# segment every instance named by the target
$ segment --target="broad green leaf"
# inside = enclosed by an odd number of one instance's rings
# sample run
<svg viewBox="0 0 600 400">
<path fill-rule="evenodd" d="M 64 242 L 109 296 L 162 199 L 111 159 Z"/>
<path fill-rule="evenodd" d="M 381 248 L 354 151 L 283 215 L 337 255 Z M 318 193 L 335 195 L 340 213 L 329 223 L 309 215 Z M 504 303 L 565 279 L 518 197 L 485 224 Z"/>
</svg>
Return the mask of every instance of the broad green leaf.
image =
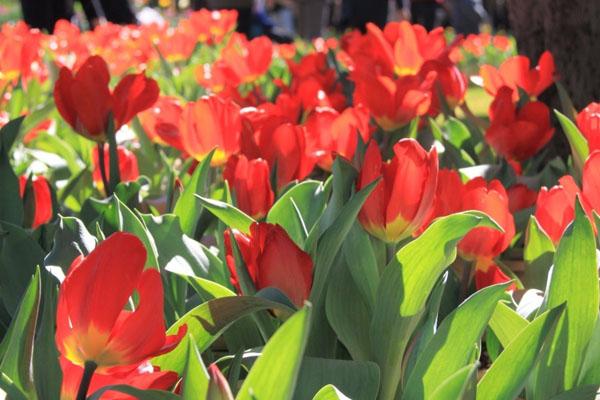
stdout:
<svg viewBox="0 0 600 400">
<path fill-rule="evenodd" d="M 461 400 L 469 398 L 466 394 L 472 381 L 476 378 L 478 368 L 477 364 L 470 364 L 460 369 L 451 375 L 434 390 L 429 398 L 431 400 Z"/>
<path fill-rule="evenodd" d="M 74 217 L 67 217 L 59 216 L 54 237 L 54 243 L 52 249 L 44 259 L 44 265 L 48 268 L 60 268 L 65 275 L 74 259 L 81 255 L 87 256 L 95 247 L 97 240 L 87 229 L 81 220 Z"/>
<path fill-rule="evenodd" d="M 227 203 L 217 200 L 202 197 L 195 195 L 199 198 L 202 205 L 218 218 L 231 229 L 236 229 L 248 235 L 250 231 L 250 225 L 256 221 L 242 211 Z"/>
<path fill-rule="evenodd" d="M 112 391 L 126 394 L 138 399 L 151 400 L 181 400 L 181 397 L 169 392 L 160 390 L 143 390 L 127 385 L 109 385 L 111 386 L 106 386 L 98 390 L 88 397 L 87 400 L 100 400 L 105 392 Z"/>
<path fill-rule="evenodd" d="M 0 221 L 5 221 L 21 227 L 23 221 L 23 206 L 22 201 L 19 195 L 19 183 L 17 178 L 10 163 L 10 156 L 9 158 L 10 149 L 19 132 L 23 117 L 10 121 L 0 129 L 0 186 L 2 189 L 0 191 Z"/>
<path fill-rule="evenodd" d="M 27 395 L 4 373 L 0 370 L 0 397 L 12 400 L 28 400 Z"/>
<path fill-rule="evenodd" d="M 209 183 L 208 180 L 208 173 L 210 170 L 210 163 L 215 150 L 214 148 L 202 161 L 196 168 L 189 182 L 178 199 L 172 212 L 178 216 L 182 231 L 190 237 L 194 237 L 195 232 L 202 208 L 199 204 L 199 202 L 195 195 L 207 195 Z"/>
<path fill-rule="evenodd" d="M 303 248 L 305 238 L 324 210 L 326 197 L 326 193 L 323 182 L 318 181 L 308 180 L 299 183 L 288 190 L 277 200 L 270 210 L 267 216 L 266 221 L 270 223 L 281 225 L 299 247 Z M 301 214 L 302 219 L 301 221 L 295 213 Z M 303 221 L 305 226 L 301 226 Z"/>
<path fill-rule="evenodd" d="M 445 125 L 447 129 L 448 135 L 448 141 L 458 149 L 464 148 L 465 143 L 471 139 L 471 134 L 469 130 L 466 125 L 459 120 L 451 116 L 447 121 Z"/>
<path fill-rule="evenodd" d="M 4 222 L 0 222 L 0 295 L 7 310 L 13 315 L 21 300 L 21 298 L 30 284 L 31 277 L 35 272 L 36 266 L 42 265 L 44 256 L 44 251 L 30 235 L 30 234 L 20 227 Z"/>
<path fill-rule="evenodd" d="M 563 314 L 565 307 L 559 306 L 539 316 L 524 329 L 520 333 L 504 350 L 479 382 L 477 388 L 477 397 L 482 399 L 511 400 L 516 398 L 522 390 L 536 362 L 540 357 L 540 351 L 545 343 L 550 342 L 546 340 L 551 337 L 558 320 Z"/>
<path fill-rule="evenodd" d="M 586 139 L 572 120 L 557 110 L 553 110 L 562 128 L 566 135 L 570 145 L 574 163 L 580 172 L 582 171 L 585 161 L 588 157 L 590 152 L 588 144 Z"/>
<path fill-rule="evenodd" d="M 171 335 L 176 333 L 182 325 L 187 325 L 187 331 L 193 338 L 200 353 L 206 350 L 232 323 L 245 316 L 257 311 L 275 309 L 288 313 L 290 310 L 280 304 L 257 297 L 247 296 L 218 297 L 196 307 L 187 313 L 168 329 L 167 334 Z M 164 370 L 169 370 L 181 373 L 185 365 L 187 349 L 181 342 L 174 350 L 167 354 L 156 357 L 152 360 L 153 365 L 159 366 Z"/>
<path fill-rule="evenodd" d="M 552 264 L 555 248 L 551 240 L 541 227 L 533 214 L 530 218 L 526 232 L 524 250 L 524 259 L 527 263 L 525 270 L 525 281 L 528 287 L 532 288 L 545 289 L 549 270 Z"/>
<path fill-rule="evenodd" d="M 308 336 L 310 321 L 311 306 L 308 304 L 286 321 L 269 340 L 263 349 L 261 354 L 252 367 L 237 395 L 235 400 L 272 399 L 284 400 L 292 398 L 296 384 Z"/>
<path fill-rule="evenodd" d="M 379 283 L 379 270 L 375 253 L 368 234 L 361 227 L 359 223 L 355 222 L 352 228 L 351 228 L 343 245 L 343 251 L 345 260 L 352 277 L 357 287 L 363 298 L 367 303 L 369 310 L 374 306 L 377 287 Z"/>
<path fill-rule="evenodd" d="M 315 395 L 312 400 L 352 400 L 346 396 L 339 390 L 335 386 L 328 384 L 319 390 Z"/>
<path fill-rule="evenodd" d="M 452 215 L 435 220 L 423 234 L 402 248 L 384 270 L 378 287 L 375 310 L 370 327 L 372 347 L 377 361 L 382 371 L 382 399 L 394 398 L 400 379 L 403 359 L 407 344 L 425 309 L 425 303 L 437 281 L 444 271 L 456 259 L 456 246 L 459 240 L 472 229 L 478 227 L 497 227 L 493 221 L 483 213 L 470 211 Z"/>
<path fill-rule="evenodd" d="M 356 400 L 371 400 L 377 398 L 377 394 L 379 389 L 379 368 L 374 362 L 366 362 L 306 357 L 303 361 L 295 393 L 294 394 L 294 400 L 309 400 L 313 398 L 323 386 L 330 384 L 335 386 L 349 398 Z"/>
<path fill-rule="evenodd" d="M 371 314 L 365 299 L 358 291 L 357 286 L 350 275 L 348 268 L 344 263 L 339 263 L 333 272 L 335 279 L 332 279 L 328 287 L 326 299 L 326 312 L 329 323 L 354 360 L 361 361 L 366 361 L 371 359 L 371 346 L 368 327 L 369 325 Z"/>
<path fill-rule="evenodd" d="M 40 273 L 38 269 L 32 278 L 19 306 L 16 314 L 7 333 L 4 338 L 1 346 L 4 350 L 0 366 L 0 371 L 4 374 L 23 392 L 28 394 L 28 397 L 33 395 L 35 389 L 32 379 L 31 367 L 33 352 L 34 338 L 39 309 L 41 293 L 41 288 Z"/>
<path fill-rule="evenodd" d="M 452 375 L 469 364 L 471 351 L 475 344 L 479 342 L 485 328 L 498 302 L 502 297 L 507 286 L 507 284 L 487 287 L 477 292 L 467 299 L 453 312 L 443 320 L 438 330 L 420 355 L 416 364 L 406 383 L 403 395 L 403 399 L 428 399 L 435 390 L 447 379 Z"/>
<path fill-rule="evenodd" d="M 186 363 L 183 374 L 182 396 L 184 400 L 193 400 L 205 398 L 207 394 L 209 385 L 209 377 L 197 347 L 192 339 L 189 335 L 187 338 L 188 348 Z"/>
<path fill-rule="evenodd" d="M 553 308 L 566 302 L 567 310 L 558 323 L 557 332 L 551 343 L 550 351 L 545 352 L 538 373 L 534 393 L 534 399 L 546 399 L 563 391 L 575 387 L 589 342 L 592 336 L 598 318 L 599 300 L 599 293 L 595 238 L 593 229 L 578 199 L 576 200 L 575 221 L 565 231 L 557 249 L 552 270 L 541 311 Z"/>
<path fill-rule="evenodd" d="M 551 398 L 550 400 L 597 400 L 600 395 L 600 384 L 594 384 L 590 385 L 580 386 L 576 388 L 569 390 Z"/>
<path fill-rule="evenodd" d="M 597 321 L 591 338 L 581 367 L 581 371 L 578 382 L 578 386 L 596 384 L 600 383 L 600 317 Z"/>
<path fill-rule="evenodd" d="M 506 348 L 514 338 L 516 338 L 519 333 L 528 326 L 529 322 L 504 303 L 498 303 L 498 304 L 489 322 L 490 327 L 504 348 Z"/>
</svg>

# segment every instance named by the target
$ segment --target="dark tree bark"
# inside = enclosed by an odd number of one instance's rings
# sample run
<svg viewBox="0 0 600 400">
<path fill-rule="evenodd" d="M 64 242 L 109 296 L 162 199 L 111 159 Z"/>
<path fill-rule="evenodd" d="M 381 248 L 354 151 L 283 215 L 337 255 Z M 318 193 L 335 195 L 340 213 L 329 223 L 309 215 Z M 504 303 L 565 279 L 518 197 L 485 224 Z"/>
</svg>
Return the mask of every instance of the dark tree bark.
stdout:
<svg viewBox="0 0 600 400">
<path fill-rule="evenodd" d="M 591 102 L 600 100 L 600 0 L 507 0 L 510 22 L 517 40 L 519 52 L 529 57 L 534 64 L 545 49 L 550 50 L 554 56 L 559 78 L 569 93 L 577 109 L 581 109 Z"/>
</svg>

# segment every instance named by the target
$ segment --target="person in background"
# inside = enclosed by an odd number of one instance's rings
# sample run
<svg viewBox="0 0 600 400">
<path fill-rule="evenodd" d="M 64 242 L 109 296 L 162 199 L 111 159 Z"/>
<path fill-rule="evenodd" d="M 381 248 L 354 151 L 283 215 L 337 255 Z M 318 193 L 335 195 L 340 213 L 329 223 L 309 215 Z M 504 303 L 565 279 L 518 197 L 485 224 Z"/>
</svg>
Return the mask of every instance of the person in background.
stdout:
<svg viewBox="0 0 600 400">
<path fill-rule="evenodd" d="M 435 25 L 436 13 L 439 5 L 437 0 L 410 0 L 410 8 L 411 22 L 414 24 L 419 24 L 424 26 L 428 31 L 433 29 Z"/>
<path fill-rule="evenodd" d="M 341 31 L 350 28 L 356 28 L 361 30 L 364 32 L 366 23 L 371 22 L 382 28 L 385 26 L 388 18 L 388 0 L 372 0 L 368 1 L 362 0 L 343 0 L 342 7 L 342 13 L 340 25 Z M 397 0 L 401 7 L 402 0 Z"/>
<path fill-rule="evenodd" d="M 450 21 L 452 26 L 458 34 L 475 34 L 479 33 L 480 24 L 487 18 L 487 14 L 484 8 L 481 0 L 446 0 L 445 2 L 449 9 Z"/>
</svg>

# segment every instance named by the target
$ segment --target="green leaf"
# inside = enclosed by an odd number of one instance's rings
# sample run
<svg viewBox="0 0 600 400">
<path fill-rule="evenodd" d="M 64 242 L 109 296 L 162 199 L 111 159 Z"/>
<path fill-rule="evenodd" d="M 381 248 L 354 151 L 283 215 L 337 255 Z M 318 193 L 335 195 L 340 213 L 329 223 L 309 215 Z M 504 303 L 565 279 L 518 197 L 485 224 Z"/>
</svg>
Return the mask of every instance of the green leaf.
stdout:
<svg viewBox="0 0 600 400">
<path fill-rule="evenodd" d="M 81 255 L 87 256 L 95 247 L 97 240 L 87 229 L 81 220 L 74 217 L 67 217 L 59 216 L 58 225 L 55 232 L 52 250 L 48 253 L 44 259 L 44 265 L 48 268 L 60 268 L 65 275 L 74 259 Z"/>
<path fill-rule="evenodd" d="M 196 307 L 187 313 L 168 329 L 167 334 L 174 335 L 182 325 L 187 325 L 187 331 L 193 338 L 200 353 L 206 350 L 232 323 L 245 316 L 257 311 L 272 309 L 277 309 L 289 314 L 290 310 L 279 303 L 269 301 L 263 298 L 248 296 L 217 297 Z M 174 350 L 167 354 L 156 357 L 152 360 L 153 365 L 160 366 L 162 370 L 170 370 L 181 374 L 185 365 L 187 349 L 181 342 Z"/>
<path fill-rule="evenodd" d="M 489 325 L 504 348 L 505 348 L 516 338 L 519 333 L 529 325 L 528 321 L 522 317 L 515 311 L 504 303 L 498 303 L 498 304 L 489 322 Z"/>
<path fill-rule="evenodd" d="M 194 237 L 197 225 L 202 209 L 199 205 L 196 195 L 207 195 L 209 183 L 208 180 L 208 173 L 210 170 L 210 163 L 215 150 L 214 148 L 202 161 L 196 168 L 189 182 L 178 199 L 172 212 L 179 217 L 182 231 L 190 237 Z"/>
<path fill-rule="evenodd" d="M 0 395 L 9 396 L 5 398 L 12 400 L 28 400 L 27 396 L 7 375 L 0 371 Z"/>
<path fill-rule="evenodd" d="M 183 383 L 182 396 L 184 400 L 193 400 L 205 398 L 207 394 L 209 385 L 209 377 L 197 347 L 190 335 L 187 338 L 188 346 L 188 350 L 186 363 L 183 374 Z"/>
<path fill-rule="evenodd" d="M 448 140 L 455 148 L 460 149 L 464 148 L 466 142 L 468 142 L 471 138 L 471 134 L 469 130 L 466 125 L 459 120 L 451 116 L 447 121 L 445 125 L 447 129 L 448 135 Z"/>
<path fill-rule="evenodd" d="M 590 152 L 588 144 L 586 139 L 572 120 L 557 110 L 553 110 L 562 128 L 566 135 L 569 142 L 574 163 L 580 173 L 581 172 L 586 159 L 588 158 Z"/>
<path fill-rule="evenodd" d="M 526 327 L 503 351 L 478 383 L 477 390 L 477 398 L 485 399 L 510 400 L 517 398 L 532 370 L 536 362 L 540 357 L 540 351 L 547 338 L 550 338 L 558 320 L 563 314 L 565 307 L 559 306 L 539 316 Z"/>
<path fill-rule="evenodd" d="M 266 344 L 260 356 L 255 362 L 237 395 L 235 400 L 270 399 L 291 399 L 295 388 L 309 332 L 311 306 L 307 304 L 282 325 Z"/>
<path fill-rule="evenodd" d="M 236 229 L 245 234 L 249 234 L 250 230 L 250 225 L 256 221 L 242 211 L 227 203 L 217 200 L 202 197 L 195 195 L 199 198 L 202 205 L 218 218 L 231 229 Z"/>
<path fill-rule="evenodd" d="M 569 390 L 551 398 L 550 400 L 596 400 L 600 394 L 600 384 L 590 385 L 582 386 Z"/>
<path fill-rule="evenodd" d="M 581 371 L 578 382 L 578 386 L 585 385 L 591 385 L 600 383 L 600 317 L 597 321 L 591 338 L 582 364 Z"/>
<path fill-rule="evenodd" d="M 127 385 L 109 385 L 98 390 L 86 399 L 89 400 L 100 400 L 105 392 L 113 391 L 129 395 L 134 398 L 148 400 L 181 400 L 181 397 L 169 392 L 160 390 L 143 390 Z"/>
<path fill-rule="evenodd" d="M 465 366 L 451 375 L 434 390 L 429 399 L 434 400 L 457 400 L 470 398 L 466 395 L 472 382 L 476 380 L 478 368 L 477 363 Z"/>
<path fill-rule="evenodd" d="M 524 259 L 527 263 L 525 270 L 525 281 L 528 287 L 532 288 L 545 289 L 549 270 L 552 264 L 555 248 L 552 241 L 544 231 L 533 214 L 530 218 L 526 232 L 524 250 Z"/>
<path fill-rule="evenodd" d="M 23 221 L 24 213 L 22 201 L 19 194 L 19 181 L 12 168 L 9 155 L 10 149 L 19 132 L 23 117 L 10 121 L 0 129 L 0 186 L 3 190 L 0 190 L 0 221 L 5 221 L 21 227 Z"/>
<path fill-rule="evenodd" d="M 321 181 L 307 180 L 294 186 L 285 192 L 274 204 L 267 215 L 266 222 L 281 225 L 299 247 L 303 248 L 306 235 L 315 224 L 325 208 L 326 193 L 324 185 Z M 302 221 L 297 217 L 298 212 L 302 217 Z"/>
<path fill-rule="evenodd" d="M 403 395 L 403 399 L 428 399 L 435 390 L 448 378 L 469 364 L 473 347 L 479 342 L 485 328 L 498 302 L 502 297 L 507 286 L 505 284 L 487 287 L 477 292 L 467 299 L 453 312 L 443 320 L 438 330 L 420 355 L 416 364 L 406 383 Z"/>
<path fill-rule="evenodd" d="M 361 227 L 359 223 L 355 222 L 353 227 L 350 230 L 343 245 L 343 249 L 344 257 L 354 282 L 370 310 L 374 306 L 377 287 L 379 283 L 379 270 L 375 253 L 368 234 Z"/>
<path fill-rule="evenodd" d="M 599 301 L 599 294 L 595 239 L 594 231 L 578 199 L 577 201 L 574 221 L 566 230 L 557 248 L 553 266 L 541 311 L 556 307 L 566 302 L 567 310 L 558 323 L 557 332 L 550 346 L 551 351 L 545 352 L 538 373 L 534 393 L 535 399 L 546 399 L 576 386 L 581 366 L 598 317 Z"/>
<path fill-rule="evenodd" d="M 39 309 L 41 292 L 41 283 L 39 269 L 31 279 L 28 287 L 19 306 L 15 317 L 0 347 L 6 350 L 3 355 L 0 365 L 0 371 L 5 375 L 23 392 L 32 395 L 35 389 L 32 380 L 31 366 L 32 362 L 33 348 L 36 325 Z"/>
<path fill-rule="evenodd" d="M 309 400 L 313 398 L 324 385 L 329 384 L 333 385 L 350 398 L 354 400 L 369 400 L 377 398 L 377 393 L 379 389 L 379 368 L 374 362 L 366 362 L 318 358 L 306 357 L 303 361 L 298 382 L 294 396 L 294 400 Z"/>
<path fill-rule="evenodd" d="M 394 398 L 400 380 L 403 359 L 407 344 L 424 311 L 426 302 L 434 286 L 444 271 L 456 258 L 456 246 L 459 240 L 472 229 L 478 227 L 497 227 L 493 221 L 483 213 L 470 211 L 452 215 L 435 220 L 423 234 L 402 248 L 385 268 L 378 287 L 375 310 L 370 327 L 372 347 L 377 361 L 382 371 L 382 389 L 381 398 Z"/>
<path fill-rule="evenodd" d="M 332 279 L 328 287 L 326 299 L 326 312 L 329 323 L 354 360 L 363 361 L 371 360 L 371 346 L 368 327 L 371 315 L 370 310 L 364 298 L 358 292 L 357 286 L 350 275 L 347 266 L 342 263 L 337 266 L 334 272 L 335 279 Z"/>
<path fill-rule="evenodd" d="M 322 388 L 317 392 L 313 398 L 313 400 L 352 400 L 346 396 L 339 390 L 335 386 L 328 384 Z"/>
<path fill-rule="evenodd" d="M 17 308 L 22 297 L 30 283 L 31 277 L 35 272 L 36 266 L 42 265 L 45 252 L 34 239 L 23 229 L 17 226 L 7 223 L 0 222 L 0 295 L 9 313 L 13 314 Z"/>
</svg>

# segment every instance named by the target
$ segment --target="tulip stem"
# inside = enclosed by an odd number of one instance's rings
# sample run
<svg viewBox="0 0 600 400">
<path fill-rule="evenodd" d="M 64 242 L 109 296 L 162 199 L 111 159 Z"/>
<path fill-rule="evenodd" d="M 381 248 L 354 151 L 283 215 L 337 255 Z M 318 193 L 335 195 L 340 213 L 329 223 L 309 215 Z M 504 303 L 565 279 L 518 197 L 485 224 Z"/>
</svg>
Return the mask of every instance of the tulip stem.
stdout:
<svg viewBox="0 0 600 400">
<path fill-rule="evenodd" d="M 76 400 L 86 400 L 88 390 L 94 373 L 97 367 L 96 363 L 92 361 L 86 361 L 84 365 L 84 370 L 82 378 L 79 387 L 77 395 Z"/>
<path fill-rule="evenodd" d="M 99 166 L 100 172 L 106 195 L 108 198 L 111 194 L 111 193 L 107 176 L 105 157 L 104 148 L 104 143 L 98 143 L 98 156 Z"/>
</svg>

